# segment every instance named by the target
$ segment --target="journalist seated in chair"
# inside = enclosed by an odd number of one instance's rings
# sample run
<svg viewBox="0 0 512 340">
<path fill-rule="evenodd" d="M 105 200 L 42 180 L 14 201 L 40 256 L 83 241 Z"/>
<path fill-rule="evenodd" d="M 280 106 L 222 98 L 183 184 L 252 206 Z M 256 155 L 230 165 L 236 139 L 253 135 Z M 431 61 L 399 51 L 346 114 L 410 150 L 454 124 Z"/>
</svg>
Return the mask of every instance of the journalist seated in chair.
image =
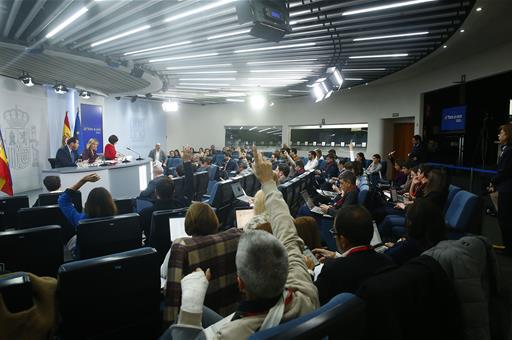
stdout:
<svg viewBox="0 0 512 340">
<path fill-rule="evenodd" d="M 405 226 L 407 230 L 407 235 L 401 238 L 396 243 L 387 243 L 384 245 L 388 248 L 384 253 L 391 257 L 397 265 L 401 265 L 413 258 L 419 256 L 425 251 L 433 247 L 446 238 L 446 229 L 444 220 L 443 211 L 432 201 L 426 198 L 418 198 L 414 203 L 407 208 Z"/>
<path fill-rule="evenodd" d="M 86 147 L 82 153 L 82 159 L 83 161 L 87 161 L 89 163 L 93 163 L 97 160 L 98 156 L 97 152 L 98 144 L 98 140 L 94 138 L 90 138 L 88 142 L 86 146 Z"/>
<path fill-rule="evenodd" d="M 372 162 L 365 171 L 366 175 L 368 175 L 369 178 L 373 184 L 377 184 L 381 176 L 380 173 L 382 169 L 381 158 L 382 157 L 378 154 L 374 154 L 372 157 Z"/>
<path fill-rule="evenodd" d="M 164 174 L 164 170 L 160 162 L 156 162 L 154 163 L 153 164 L 153 178 L 148 184 L 145 190 L 142 191 L 137 198 L 138 199 L 146 200 L 152 202 L 156 201 L 155 189 L 156 187 L 157 182 L 162 179 L 165 178 Z"/>
<path fill-rule="evenodd" d="M 207 308 L 202 308 L 209 282 L 208 278 L 216 274 L 207 270 L 206 274 L 200 269 L 184 277 L 181 282 L 182 298 L 181 308 L 177 325 L 173 326 L 163 335 L 163 339 L 192 339 L 197 337 L 245 339 L 255 331 L 266 329 L 310 312 L 319 307 L 317 291 L 310 277 L 300 247 L 304 244 L 299 238 L 287 205 L 273 180 L 272 167 L 271 163 L 263 160 L 263 156 L 255 149 L 255 174 L 262 184 L 262 189 L 265 195 L 265 204 L 268 208 L 274 236 L 264 231 L 256 230 L 245 233 L 240 239 L 236 255 L 236 265 L 238 277 L 238 285 L 243 297 L 235 313 L 223 319 Z M 201 323 L 202 315 L 205 322 Z"/>
<path fill-rule="evenodd" d="M 193 177 L 193 172 L 191 163 L 192 155 L 191 148 L 185 148 L 183 151 L 183 158 L 184 164 L 180 166 L 184 173 L 184 193 L 183 197 L 174 197 L 174 184 L 172 180 L 166 176 L 159 180 L 155 184 L 155 194 L 156 200 L 154 205 L 144 208 L 139 212 L 142 230 L 143 230 L 147 240 L 149 240 L 152 215 L 154 211 L 173 209 L 183 208 L 189 205 L 194 194 Z M 180 173 L 177 168 L 178 176 Z"/>
<path fill-rule="evenodd" d="M 55 168 L 66 167 L 74 167 L 79 158 L 78 152 L 79 142 L 76 137 L 71 137 L 67 139 L 66 144 L 57 150 L 55 161 Z"/>
<path fill-rule="evenodd" d="M 184 224 L 185 226 L 185 232 L 192 237 L 209 235 L 217 233 L 219 228 L 219 221 L 213 209 L 207 204 L 200 202 L 196 202 L 191 204 L 187 211 Z M 161 266 L 161 278 L 167 279 L 167 275 L 170 258 L 172 257 L 171 251 L 170 249 L 167 253 L 163 263 Z"/>
<path fill-rule="evenodd" d="M 355 293 L 361 284 L 380 269 L 393 264 L 392 260 L 386 255 L 377 253 L 369 246 L 373 235 L 373 226 L 371 214 L 363 207 L 354 205 L 341 208 L 337 213 L 331 233 L 335 239 L 339 253 L 319 248 L 312 250 L 324 265 L 315 282 L 318 289 L 320 303 L 325 304 L 333 297 L 340 293 L 345 292 Z"/>
<path fill-rule="evenodd" d="M 341 176 L 340 183 L 340 187 L 333 185 L 332 187 L 339 195 L 334 202 L 335 203 L 329 205 L 325 204 L 320 205 L 320 208 L 324 213 L 334 217 L 339 209 L 344 206 L 357 204 L 358 200 L 358 195 L 359 191 L 356 185 L 356 178 L 354 174 L 350 172 L 346 172 Z"/>
<path fill-rule="evenodd" d="M 56 193 L 61 192 L 61 181 L 59 176 L 46 176 L 43 180 L 43 185 L 49 194 L 50 193 Z M 39 197 L 34 204 L 33 207 L 36 207 L 40 205 L 39 201 Z"/>
<path fill-rule="evenodd" d="M 200 167 L 195 171 L 200 172 L 208 171 L 211 165 L 212 161 L 213 160 L 209 157 L 200 157 L 199 162 L 200 163 Z"/>
<path fill-rule="evenodd" d="M 277 169 L 277 173 L 279 180 L 279 184 L 283 184 L 290 180 L 291 179 L 289 175 L 290 175 L 290 168 L 287 164 L 283 163 L 282 163 L 278 165 Z"/>
<path fill-rule="evenodd" d="M 116 205 L 109 191 L 102 187 L 97 187 L 90 191 L 85 204 L 83 212 L 79 212 L 73 204 L 73 193 L 77 191 L 88 182 L 97 182 L 101 178 L 96 174 L 90 174 L 85 176 L 73 186 L 67 189 L 59 196 L 58 203 L 61 211 L 68 221 L 76 228 L 78 227 L 80 221 L 85 219 L 92 218 L 107 217 L 117 215 L 117 210 Z M 76 234 L 68 243 L 67 248 L 74 253 L 76 246 Z"/>
</svg>

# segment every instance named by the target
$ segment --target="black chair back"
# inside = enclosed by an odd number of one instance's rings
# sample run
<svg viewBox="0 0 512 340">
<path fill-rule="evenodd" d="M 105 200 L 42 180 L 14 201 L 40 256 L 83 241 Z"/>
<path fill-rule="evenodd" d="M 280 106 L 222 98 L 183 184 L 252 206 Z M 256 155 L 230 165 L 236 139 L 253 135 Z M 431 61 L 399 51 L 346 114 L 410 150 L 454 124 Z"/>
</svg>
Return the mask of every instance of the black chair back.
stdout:
<svg viewBox="0 0 512 340">
<path fill-rule="evenodd" d="M 33 305 L 33 296 L 31 280 L 28 274 L 24 272 L 17 272 L 0 277 L 0 295 L 2 296 L 5 306 L 10 313 L 18 313 L 30 309 Z"/>
<path fill-rule="evenodd" d="M 202 171 L 204 172 L 199 172 L 194 174 L 194 188 L 195 200 L 200 201 L 202 200 L 202 196 L 207 193 L 209 177 L 208 171 Z"/>
<path fill-rule="evenodd" d="M 117 210 L 117 214 L 119 215 L 133 213 L 134 211 L 134 199 L 132 198 L 127 198 L 125 199 L 114 199 L 114 203 L 116 204 Z"/>
<path fill-rule="evenodd" d="M 39 206 L 43 206 L 56 205 L 58 204 L 58 199 L 61 193 L 62 192 L 57 192 L 55 193 L 46 193 L 40 194 L 38 200 Z M 71 194 L 73 203 L 78 212 L 82 212 L 83 210 L 82 200 L 82 196 L 80 191 L 67 191 Z"/>
<path fill-rule="evenodd" d="M 49 162 L 52 169 L 55 169 L 56 167 L 56 158 L 48 158 L 48 162 Z"/>
<path fill-rule="evenodd" d="M 71 237 L 75 235 L 75 228 L 66 218 L 61 211 L 58 205 L 52 205 L 48 206 L 43 206 L 28 208 L 23 208 L 18 211 L 16 222 L 16 229 L 27 229 L 49 225 L 59 225 L 62 229 L 62 236 L 61 241 L 65 244 Z"/>
<path fill-rule="evenodd" d="M 21 196 L 3 197 L 0 200 L 0 230 L 3 230 L 7 227 L 14 227 L 16 223 L 16 219 L 17 213 L 19 209 L 29 207 L 29 201 L 28 196 L 24 195 L 19 195 Z"/>
<path fill-rule="evenodd" d="M 59 271 L 57 293 L 57 302 L 62 322 L 60 330 L 61 339 L 156 339 L 160 334 L 161 321 L 160 310 L 160 267 L 155 250 L 150 248 L 143 248 L 129 251 L 92 259 L 66 263 L 60 267 Z"/>
<path fill-rule="evenodd" d="M 63 263 L 63 248 L 61 226 L 49 225 L 23 230 L 16 230 L 0 232 L 0 263 L 4 263 L 6 271 L 23 271 L 30 272 L 39 276 L 49 276 L 56 277 L 59 266 Z"/>
<path fill-rule="evenodd" d="M 165 257 L 171 246 L 169 223 L 169 219 L 172 218 L 184 217 L 186 214 L 187 208 L 178 209 L 162 210 L 153 212 L 151 223 L 151 227 L 148 245 L 156 249 L 158 253 L 159 261 L 160 265 L 165 258 Z"/>
<path fill-rule="evenodd" d="M 246 191 L 246 194 L 250 196 L 254 196 L 256 192 L 255 189 L 255 182 L 257 182 L 257 180 L 254 174 L 250 174 L 246 177 L 244 190 Z"/>
<path fill-rule="evenodd" d="M 142 231 L 140 226 L 139 215 L 135 213 L 120 215 L 111 217 L 88 219 L 80 221 L 77 230 L 77 254 L 80 259 L 86 259 L 136 249 L 142 247 Z"/>
<path fill-rule="evenodd" d="M 175 199 L 181 202 L 184 202 L 184 180 L 185 180 L 184 176 L 180 177 L 176 177 L 172 179 L 174 186 L 174 191 L 173 195 L 174 199 Z"/>
</svg>

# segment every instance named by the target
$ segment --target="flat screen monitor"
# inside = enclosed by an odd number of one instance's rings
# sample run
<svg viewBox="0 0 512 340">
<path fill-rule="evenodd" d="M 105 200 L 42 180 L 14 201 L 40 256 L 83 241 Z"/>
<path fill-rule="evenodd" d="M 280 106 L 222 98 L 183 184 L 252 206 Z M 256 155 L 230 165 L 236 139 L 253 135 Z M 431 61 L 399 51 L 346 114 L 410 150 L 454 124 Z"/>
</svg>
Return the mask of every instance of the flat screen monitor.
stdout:
<svg viewBox="0 0 512 340">
<path fill-rule="evenodd" d="M 466 113 L 467 107 L 465 106 L 458 106 L 454 107 L 446 108 L 442 110 L 441 119 L 441 132 L 461 132 L 465 130 Z"/>
</svg>

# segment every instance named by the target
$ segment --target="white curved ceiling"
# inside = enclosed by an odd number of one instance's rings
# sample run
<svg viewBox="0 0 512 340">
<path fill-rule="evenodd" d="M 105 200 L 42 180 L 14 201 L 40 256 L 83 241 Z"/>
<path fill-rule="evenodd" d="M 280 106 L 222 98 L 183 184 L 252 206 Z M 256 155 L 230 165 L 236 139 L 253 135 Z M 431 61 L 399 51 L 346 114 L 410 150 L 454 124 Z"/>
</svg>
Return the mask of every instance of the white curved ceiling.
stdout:
<svg viewBox="0 0 512 340">
<path fill-rule="evenodd" d="M 83 84 L 110 94 L 127 93 L 145 95 L 144 91 L 152 92 L 154 97 L 172 97 L 182 101 L 202 104 L 224 102 L 228 99 L 239 98 L 256 91 L 263 91 L 277 99 L 308 94 L 308 84 L 322 76 L 328 67 L 335 66 L 340 69 L 345 79 L 344 87 L 352 87 L 378 79 L 402 69 L 424 57 L 444 43 L 462 24 L 474 4 L 474 0 L 311 0 L 289 1 L 291 32 L 279 43 L 270 42 L 248 35 L 248 24 L 238 24 L 234 0 L 187 0 L 183 1 L 159 0 L 1 0 L 0 5 L 0 39 L 5 43 L 28 47 L 42 58 L 36 62 L 17 64 L 7 59 L 17 57 L 6 51 L 0 54 L 0 73 L 15 78 L 23 71 L 31 73 L 37 81 L 49 83 L 60 80 Z M 50 72 L 55 65 L 41 57 L 47 51 L 55 51 L 105 61 L 110 67 L 103 65 L 104 74 L 81 65 L 75 60 L 64 59 L 60 61 L 64 73 L 59 69 Z M 122 71 L 123 66 L 130 70 L 134 65 L 142 67 L 146 73 L 158 76 L 165 86 L 160 86 Z M 77 19 L 58 32 L 58 26 L 73 17 Z"/>
</svg>

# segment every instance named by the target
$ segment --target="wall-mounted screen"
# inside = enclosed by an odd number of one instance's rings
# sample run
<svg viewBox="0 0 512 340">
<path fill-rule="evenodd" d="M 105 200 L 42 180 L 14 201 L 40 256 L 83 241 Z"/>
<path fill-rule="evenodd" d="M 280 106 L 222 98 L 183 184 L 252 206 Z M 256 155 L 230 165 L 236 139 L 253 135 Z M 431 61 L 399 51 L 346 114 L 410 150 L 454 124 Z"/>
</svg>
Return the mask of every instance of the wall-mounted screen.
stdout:
<svg viewBox="0 0 512 340">
<path fill-rule="evenodd" d="M 309 146 L 338 147 L 348 147 L 351 141 L 355 147 L 362 148 L 367 148 L 368 130 L 368 123 L 360 123 L 358 124 L 346 124 L 303 126 L 295 126 L 291 127 L 290 140 L 292 146 Z"/>
<path fill-rule="evenodd" d="M 282 143 L 282 126 L 225 126 L 225 146 L 238 147 L 249 146 L 254 144 L 260 147 L 265 147 L 280 148 Z"/>
<path fill-rule="evenodd" d="M 441 132 L 450 132 L 463 131 L 465 130 L 466 112 L 467 106 L 458 106 L 454 107 L 446 108 L 442 110 L 441 119 Z"/>
</svg>

